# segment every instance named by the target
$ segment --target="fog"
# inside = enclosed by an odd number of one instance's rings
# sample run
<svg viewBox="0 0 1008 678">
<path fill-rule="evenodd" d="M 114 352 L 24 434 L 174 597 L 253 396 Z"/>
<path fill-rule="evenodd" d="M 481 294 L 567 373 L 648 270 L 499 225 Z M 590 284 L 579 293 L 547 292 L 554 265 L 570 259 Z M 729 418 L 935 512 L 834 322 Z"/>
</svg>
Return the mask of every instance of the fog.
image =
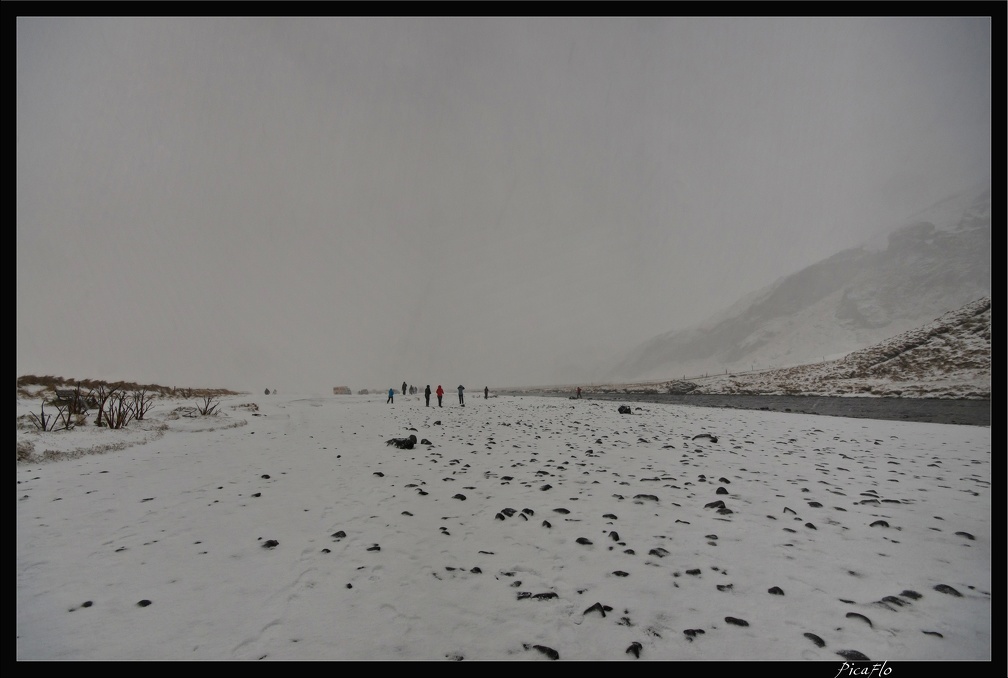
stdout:
<svg viewBox="0 0 1008 678">
<path fill-rule="evenodd" d="M 991 18 L 411 17 L 150 17 L 24 17 L 17 19 L 17 373 L 185 386 L 320 393 L 342 384 L 352 389 L 464 384 L 470 389 L 590 381 L 636 345 L 666 331 L 690 327 L 780 277 L 893 229 L 917 212 L 991 174 Z"/>
</svg>

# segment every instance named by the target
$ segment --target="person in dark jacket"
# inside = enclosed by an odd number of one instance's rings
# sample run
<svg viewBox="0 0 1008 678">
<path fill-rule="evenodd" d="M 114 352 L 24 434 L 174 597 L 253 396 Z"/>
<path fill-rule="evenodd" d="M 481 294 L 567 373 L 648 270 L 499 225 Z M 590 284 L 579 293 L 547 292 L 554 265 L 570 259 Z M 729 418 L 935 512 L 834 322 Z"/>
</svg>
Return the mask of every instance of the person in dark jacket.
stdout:
<svg viewBox="0 0 1008 678">
<path fill-rule="evenodd" d="M 458 394 L 460 405 L 464 407 L 464 395 L 463 397 L 464 386 L 459 384 L 458 389 Z"/>
<path fill-rule="evenodd" d="M 430 384 L 428 384 L 425 389 L 425 393 L 424 391 L 425 396 L 426 406 L 430 406 L 431 389 L 429 385 Z"/>
<path fill-rule="evenodd" d="M 407 383 L 404 381 L 402 385 L 401 393 L 404 395 L 407 393 Z"/>
<path fill-rule="evenodd" d="M 485 386 L 484 391 L 484 395 L 485 399 L 488 399 L 488 394 L 489 390 L 488 387 Z"/>
<path fill-rule="evenodd" d="M 394 402 L 393 398 L 394 394 L 394 388 L 390 388 L 388 392 L 388 396 L 387 403 L 392 403 Z"/>
</svg>

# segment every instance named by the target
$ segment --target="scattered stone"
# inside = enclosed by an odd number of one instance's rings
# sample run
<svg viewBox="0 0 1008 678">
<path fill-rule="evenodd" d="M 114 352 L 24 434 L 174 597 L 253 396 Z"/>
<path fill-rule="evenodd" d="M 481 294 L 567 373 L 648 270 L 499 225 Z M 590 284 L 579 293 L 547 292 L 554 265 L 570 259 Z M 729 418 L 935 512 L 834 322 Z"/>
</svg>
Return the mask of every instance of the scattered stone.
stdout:
<svg viewBox="0 0 1008 678">
<path fill-rule="evenodd" d="M 848 612 L 846 615 L 847 618 L 855 618 L 860 619 L 868 623 L 869 627 L 873 627 L 871 620 L 866 616 L 862 614 L 855 612 Z"/>
<path fill-rule="evenodd" d="M 821 648 L 825 646 L 825 642 L 817 635 L 812 633 L 807 632 L 802 635 L 807 638 L 811 640 L 817 647 Z"/>
<path fill-rule="evenodd" d="M 936 591 L 948 594 L 957 597 L 962 597 L 962 594 L 952 587 L 944 584 L 938 584 L 933 587 Z"/>
<path fill-rule="evenodd" d="M 532 647 L 545 655 L 552 660 L 559 660 L 559 653 L 555 650 L 546 646 L 540 645 L 533 645 Z"/>
</svg>

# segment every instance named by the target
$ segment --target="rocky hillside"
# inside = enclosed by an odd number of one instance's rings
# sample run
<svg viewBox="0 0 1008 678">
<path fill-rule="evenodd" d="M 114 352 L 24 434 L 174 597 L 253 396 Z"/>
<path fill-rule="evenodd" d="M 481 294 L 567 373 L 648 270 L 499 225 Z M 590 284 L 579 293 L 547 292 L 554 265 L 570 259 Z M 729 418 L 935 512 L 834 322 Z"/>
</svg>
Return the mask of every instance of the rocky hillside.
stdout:
<svg viewBox="0 0 1008 678">
<path fill-rule="evenodd" d="M 901 333 L 887 340 L 853 352 L 840 359 L 786 368 L 748 373 L 715 375 L 699 379 L 675 380 L 659 383 L 624 384 L 619 387 L 630 392 L 648 390 L 662 392 L 708 394 L 862 396 L 932 398 L 991 399 L 991 298 L 983 297 L 918 328 Z"/>
<path fill-rule="evenodd" d="M 842 252 L 749 294 L 732 307 L 694 328 L 662 334 L 634 349 L 604 378 L 608 381 L 654 381 L 676 375 L 690 375 L 782 367 L 834 359 L 919 326 L 944 313 L 991 294 L 991 191 L 987 185 L 944 200 L 912 217 L 883 240 Z"/>
</svg>

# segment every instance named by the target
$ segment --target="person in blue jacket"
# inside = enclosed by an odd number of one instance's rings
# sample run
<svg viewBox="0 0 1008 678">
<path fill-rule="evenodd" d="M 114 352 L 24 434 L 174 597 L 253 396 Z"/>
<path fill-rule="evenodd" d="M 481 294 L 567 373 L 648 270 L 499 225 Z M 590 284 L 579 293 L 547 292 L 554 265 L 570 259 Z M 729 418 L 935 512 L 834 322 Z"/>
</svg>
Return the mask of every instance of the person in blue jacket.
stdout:
<svg viewBox="0 0 1008 678">
<path fill-rule="evenodd" d="M 393 403 L 394 405 L 393 395 L 394 397 L 394 388 L 390 388 L 388 392 L 388 396 L 387 403 Z"/>
</svg>

